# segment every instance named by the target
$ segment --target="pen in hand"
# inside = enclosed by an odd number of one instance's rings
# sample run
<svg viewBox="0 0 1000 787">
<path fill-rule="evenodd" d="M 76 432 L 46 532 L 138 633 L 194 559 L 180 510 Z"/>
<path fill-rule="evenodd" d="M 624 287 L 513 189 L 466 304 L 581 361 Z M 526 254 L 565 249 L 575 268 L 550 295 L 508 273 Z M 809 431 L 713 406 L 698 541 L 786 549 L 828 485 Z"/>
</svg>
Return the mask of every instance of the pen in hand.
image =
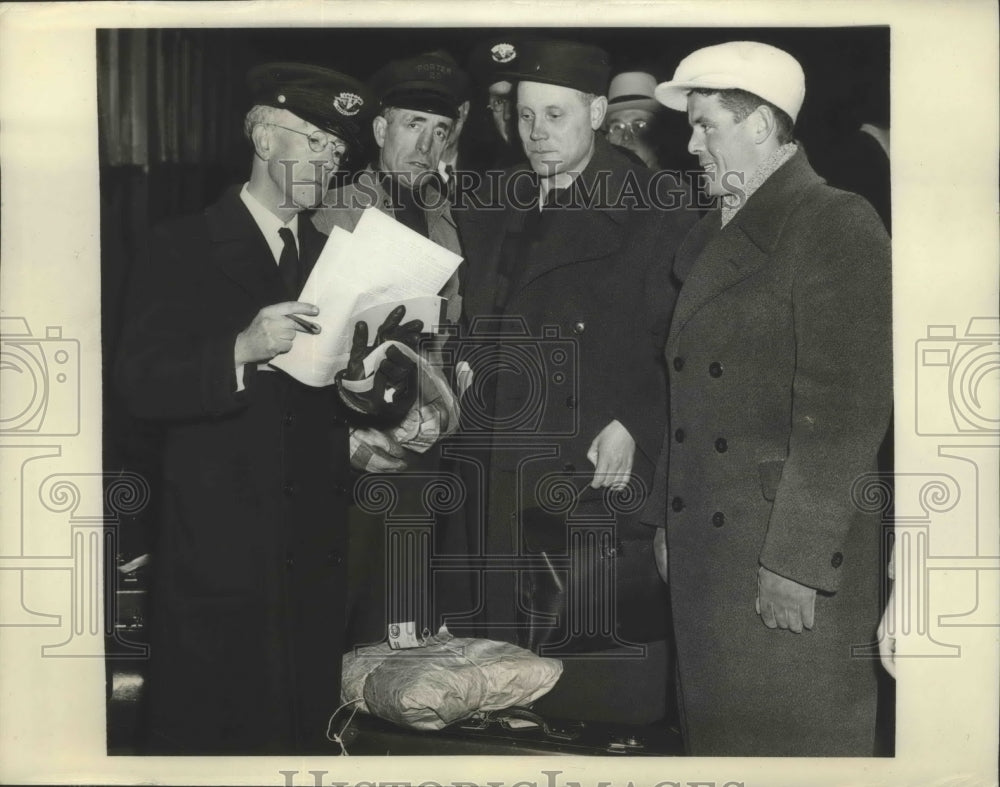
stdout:
<svg viewBox="0 0 1000 787">
<path fill-rule="evenodd" d="M 314 335 L 321 332 L 321 326 L 305 319 L 294 314 L 287 314 L 286 316 L 288 317 L 309 333 Z"/>
</svg>

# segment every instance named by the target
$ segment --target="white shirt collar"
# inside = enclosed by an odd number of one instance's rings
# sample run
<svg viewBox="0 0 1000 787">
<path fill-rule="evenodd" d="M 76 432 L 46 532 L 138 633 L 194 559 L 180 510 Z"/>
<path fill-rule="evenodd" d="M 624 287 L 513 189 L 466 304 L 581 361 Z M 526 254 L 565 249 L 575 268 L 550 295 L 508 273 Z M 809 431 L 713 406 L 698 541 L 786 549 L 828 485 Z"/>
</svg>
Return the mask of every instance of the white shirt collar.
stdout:
<svg viewBox="0 0 1000 787">
<path fill-rule="evenodd" d="M 297 213 L 285 224 L 249 192 L 246 182 L 240 192 L 240 197 L 266 240 L 277 265 L 284 247 L 284 243 L 279 234 L 281 228 L 288 227 L 292 232 L 296 240 L 297 249 L 299 247 L 298 234 L 298 217 Z"/>
</svg>

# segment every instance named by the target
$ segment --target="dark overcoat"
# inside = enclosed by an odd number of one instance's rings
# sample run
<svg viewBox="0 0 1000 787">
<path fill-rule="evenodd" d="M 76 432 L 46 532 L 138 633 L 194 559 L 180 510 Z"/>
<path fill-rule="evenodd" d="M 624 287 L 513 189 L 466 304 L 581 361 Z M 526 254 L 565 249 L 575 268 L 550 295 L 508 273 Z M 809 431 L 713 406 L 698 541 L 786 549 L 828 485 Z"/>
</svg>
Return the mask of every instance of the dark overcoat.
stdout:
<svg viewBox="0 0 1000 787">
<path fill-rule="evenodd" d="M 116 374 L 123 394 L 136 417 L 158 420 L 165 427 L 162 504 L 153 558 L 149 698 L 151 749 L 179 753 L 252 753 L 324 750 L 327 717 L 338 707 L 344 610 L 345 510 L 349 495 L 348 430 L 334 388 L 310 388 L 281 373 L 245 366 L 245 390 L 237 394 L 233 353 L 235 338 L 263 306 L 289 300 L 267 243 L 235 189 L 201 214 L 173 221 L 155 230 L 149 260 L 134 269 Z M 303 215 L 299 218 L 300 257 L 307 273 L 325 240 Z"/>
<path fill-rule="evenodd" d="M 668 211 L 647 200 L 652 172 L 634 167 L 600 137 L 591 160 L 555 208 L 546 208 L 534 231 L 525 230 L 538 212 L 537 181 L 528 169 L 508 170 L 500 181 L 486 183 L 473 207 L 457 203 L 455 213 L 469 266 L 464 305 L 470 322 L 462 353 L 472 367 L 475 382 L 463 399 L 465 452 L 480 464 L 477 484 L 489 493 L 473 501 L 470 534 L 473 553 L 491 556 L 520 555 L 535 520 L 563 527 L 590 505 L 597 516 L 617 512 L 617 540 L 647 550 L 652 536 L 627 506 L 602 500 L 603 491 L 588 488 L 595 468 L 586 456 L 593 439 L 614 419 L 622 423 L 636 441 L 633 475 L 640 490 L 648 488 L 666 414 L 665 383 L 661 352 L 676 293 L 668 275 L 674 251 L 694 217 L 678 192 L 676 208 Z M 496 572 L 486 572 L 479 593 L 485 602 L 489 636 L 512 639 L 514 572 L 506 586 Z M 663 637 L 662 599 L 653 594 L 645 611 L 622 637 L 640 643 Z M 560 477 L 579 499 L 560 511 Z M 656 576 L 652 558 L 647 551 L 638 566 Z M 483 434 L 485 443 L 475 446 L 474 435 Z"/>
<path fill-rule="evenodd" d="M 879 617 L 880 520 L 862 511 L 855 482 L 876 469 L 876 454 L 887 428 L 892 402 L 891 266 L 889 240 L 875 211 L 858 196 L 827 187 L 800 151 L 771 175 L 721 231 L 718 211 L 707 215 L 679 249 L 675 270 L 683 281 L 666 346 L 670 391 L 670 422 L 657 472 L 657 485 L 647 515 L 667 527 L 671 597 L 678 658 L 679 690 L 690 753 L 697 755 L 871 755 L 874 737 L 877 662 L 852 656 L 852 647 L 872 642 Z M 766 628 L 755 611 L 758 565 L 817 590 L 814 630 L 799 634 Z"/>
</svg>

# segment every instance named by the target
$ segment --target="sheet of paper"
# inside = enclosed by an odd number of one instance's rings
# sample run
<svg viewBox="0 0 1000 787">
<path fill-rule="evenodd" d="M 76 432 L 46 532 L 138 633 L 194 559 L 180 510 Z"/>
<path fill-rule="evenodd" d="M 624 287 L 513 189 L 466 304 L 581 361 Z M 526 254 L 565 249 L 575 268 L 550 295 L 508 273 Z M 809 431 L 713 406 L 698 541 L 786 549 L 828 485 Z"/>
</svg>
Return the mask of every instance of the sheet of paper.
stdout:
<svg viewBox="0 0 1000 787">
<path fill-rule="evenodd" d="M 271 366 L 281 369 L 305 384 L 318 387 L 333 384 L 336 373 L 347 365 L 356 319 L 368 318 L 370 342 L 386 313 L 399 302 L 410 302 L 404 321 L 423 318 L 427 332 L 441 320 L 427 317 L 441 314 L 441 301 L 437 294 L 458 267 L 462 258 L 427 239 L 373 207 L 364 212 L 353 233 L 337 227 L 333 230 L 298 299 L 316 305 L 320 315 L 308 318 L 322 327 L 320 334 L 297 333 L 291 351 L 271 360 Z M 384 315 L 374 325 L 370 322 L 380 314 Z"/>
<path fill-rule="evenodd" d="M 359 311 L 379 303 L 438 293 L 457 268 L 462 258 L 410 229 L 394 218 L 374 208 L 368 208 L 362 215 L 352 235 L 354 245 L 352 255 L 337 266 L 337 274 L 358 289 L 363 294 L 358 304 Z"/>
</svg>

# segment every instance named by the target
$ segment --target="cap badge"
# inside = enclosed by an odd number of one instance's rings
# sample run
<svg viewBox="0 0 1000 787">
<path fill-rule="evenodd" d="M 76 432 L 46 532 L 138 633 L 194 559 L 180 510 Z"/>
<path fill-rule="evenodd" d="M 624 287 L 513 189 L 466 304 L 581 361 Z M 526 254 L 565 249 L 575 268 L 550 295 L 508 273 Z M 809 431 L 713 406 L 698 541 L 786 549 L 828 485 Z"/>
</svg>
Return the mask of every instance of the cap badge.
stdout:
<svg viewBox="0 0 1000 787">
<path fill-rule="evenodd" d="M 515 58 L 517 53 L 513 45 L 506 43 L 498 43 L 491 48 L 491 57 L 495 62 L 505 64 L 509 62 Z"/>
<path fill-rule="evenodd" d="M 364 102 L 362 98 L 356 94 L 347 92 L 341 92 L 333 101 L 334 106 L 342 115 L 349 116 L 356 115 L 360 110 Z"/>
</svg>

